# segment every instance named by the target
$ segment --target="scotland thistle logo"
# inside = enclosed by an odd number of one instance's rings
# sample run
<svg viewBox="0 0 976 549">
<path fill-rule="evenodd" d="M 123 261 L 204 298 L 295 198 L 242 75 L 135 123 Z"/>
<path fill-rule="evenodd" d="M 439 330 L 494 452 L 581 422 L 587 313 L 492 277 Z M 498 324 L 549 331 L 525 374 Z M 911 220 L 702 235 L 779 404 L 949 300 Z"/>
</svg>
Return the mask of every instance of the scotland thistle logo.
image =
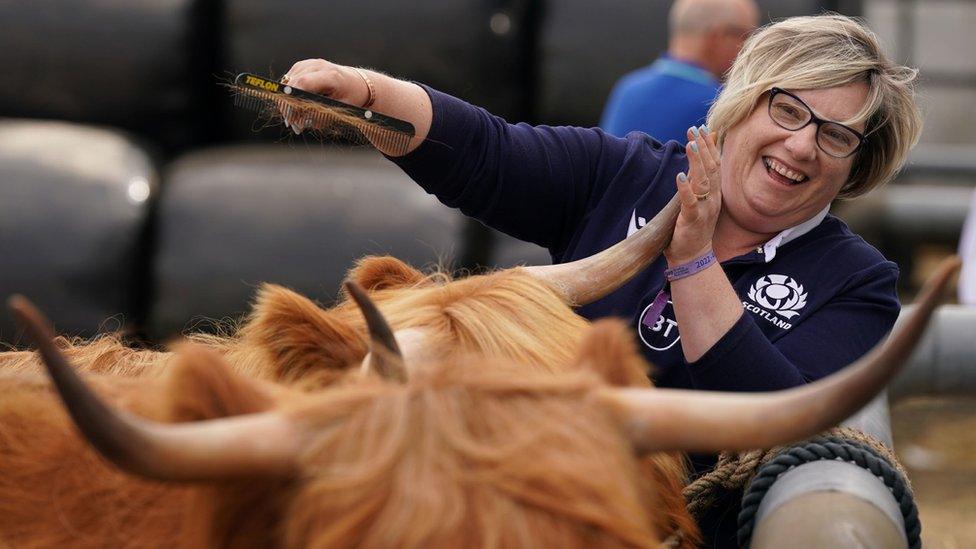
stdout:
<svg viewBox="0 0 976 549">
<path fill-rule="evenodd" d="M 802 285 L 798 284 L 794 279 L 784 275 L 770 274 L 759 278 L 750 288 L 748 296 L 751 300 L 767 310 L 772 311 L 788 319 L 792 319 L 799 314 L 799 310 L 806 305 L 806 294 Z"/>
</svg>

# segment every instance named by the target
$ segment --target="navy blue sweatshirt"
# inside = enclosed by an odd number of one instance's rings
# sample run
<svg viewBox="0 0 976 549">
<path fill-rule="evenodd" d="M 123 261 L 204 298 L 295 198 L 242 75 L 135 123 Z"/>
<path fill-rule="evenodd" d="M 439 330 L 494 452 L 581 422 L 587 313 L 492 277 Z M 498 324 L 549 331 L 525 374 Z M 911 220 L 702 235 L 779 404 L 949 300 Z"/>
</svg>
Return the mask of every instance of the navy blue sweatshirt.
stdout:
<svg viewBox="0 0 976 549">
<path fill-rule="evenodd" d="M 826 211 L 780 234 L 764 246 L 720 264 L 743 303 L 743 314 L 733 327 L 695 363 L 685 362 L 680 346 L 680 332 L 670 303 L 656 319 L 643 315 L 664 283 L 665 261 L 662 257 L 611 295 L 579 309 L 579 314 L 591 319 L 607 316 L 623 317 L 632 323 L 645 356 L 654 366 L 652 377 L 658 386 L 726 391 L 766 391 L 788 388 L 829 375 L 863 355 L 882 339 L 894 324 L 900 309 L 896 294 L 897 267 Z M 408 156 L 393 159 L 406 173 L 445 204 L 510 235 L 548 248 L 555 263 L 588 257 L 624 239 L 657 213 L 676 192 L 675 177 L 689 168 L 682 144 L 673 141 L 663 144 L 639 132 L 620 139 L 598 129 L 513 125 L 463 101 L 427 88 L 434 109 L 429 138 Z M 708 546 L 733 546 L 738 499 L 733 495 L 700 523 Z M 714 456 L 691 456 L 698 474 L 714 464 Z"/>
</svg>

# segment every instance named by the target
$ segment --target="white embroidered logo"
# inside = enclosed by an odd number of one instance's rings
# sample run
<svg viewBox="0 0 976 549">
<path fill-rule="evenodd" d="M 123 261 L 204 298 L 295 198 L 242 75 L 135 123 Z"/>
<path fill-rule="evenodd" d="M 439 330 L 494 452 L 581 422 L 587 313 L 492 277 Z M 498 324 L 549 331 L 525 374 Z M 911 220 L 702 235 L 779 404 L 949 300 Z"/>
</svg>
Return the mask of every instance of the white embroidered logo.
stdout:
<svg viewBox="0 0 976 549">
<path fill-rule="evenodd" d="M 764 308 L 788 319 L 793 319 L 806 304 L 807 293 L 804 293 L 804 288 L 793 279 L 785 275 L 771 274 L 759 278 L 750 288 L 748 296 L 751 300 Z"/>
<path fill-rule="evenodd" d="M 678 330 L 678 324 L 674 317 L 673 303 L 669 300 L 657 318 L 649 318 L 647 315 L 654 302 L 648 304 L 642 312 L 638 322 L 638 334 L 645 345 L 656 351 L 666 351 L 675 345 L 681 339 Z"/>
<path fill-rule="evenodd" d="M 627 235 L 628 238 L 635 233 L 647 223 L 646 218 L 636 216 L 636 209 L 632 212 L 632 216 L 629 223 Z"/>
</svg>

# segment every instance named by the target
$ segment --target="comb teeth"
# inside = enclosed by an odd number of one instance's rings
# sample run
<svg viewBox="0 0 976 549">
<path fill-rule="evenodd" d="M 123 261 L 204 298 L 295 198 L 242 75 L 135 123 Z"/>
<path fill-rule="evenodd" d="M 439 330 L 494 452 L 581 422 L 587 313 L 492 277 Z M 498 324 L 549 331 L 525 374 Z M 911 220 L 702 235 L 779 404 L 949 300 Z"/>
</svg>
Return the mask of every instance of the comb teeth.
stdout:
<svg viewBox="0 0 976 549">
<path fill-rule="evenodd" d="M 302 122 L 306 129 L 316 130 L 328 137 L 335 138 L 348 143 L 362 145 L 375 145 L 395 155 L 405 154 L 414 135 L 413 126 L 407 122 L 310 93 L 245 73 L 239 76 L 230 87 L 235 94 L 234 105 L 256 112 L 270 119 L 281 119 L 284 111 L 290 120 Z"/>
<path fill-rule="evenodd" d="M 242 94 L 236 94 L 234 98 L 235 106 L 241 107 L 253 111 L 259 111 L 263 109 L 264 105 L 262 101 L 255 97 Z"/>
</svg>

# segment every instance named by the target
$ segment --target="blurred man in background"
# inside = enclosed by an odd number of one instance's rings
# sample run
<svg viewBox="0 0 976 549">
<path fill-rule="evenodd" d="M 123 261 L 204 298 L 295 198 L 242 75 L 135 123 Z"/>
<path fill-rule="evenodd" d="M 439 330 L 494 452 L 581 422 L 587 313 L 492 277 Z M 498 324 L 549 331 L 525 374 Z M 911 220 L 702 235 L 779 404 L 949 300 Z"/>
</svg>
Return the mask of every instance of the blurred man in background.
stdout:
<svg viewBox="0 0 976 549">
<path fill-rule="evenodd" d="M 669 40 L 667 52 L 650 65 L 627 74 L 616 83 L 605 108 L 600 126 L 609 133 L 621 137 L 631 131 L 642 131 L 663 142 L 670 140 L 685 141 L 687 128 L 703 124 L 709 107 L 717 94 L 722 75 L 729 69 L 745 38 L 758 25 L 759 11 L 753 0 L 675 0 L 669 15 Z"/>
</svg>

